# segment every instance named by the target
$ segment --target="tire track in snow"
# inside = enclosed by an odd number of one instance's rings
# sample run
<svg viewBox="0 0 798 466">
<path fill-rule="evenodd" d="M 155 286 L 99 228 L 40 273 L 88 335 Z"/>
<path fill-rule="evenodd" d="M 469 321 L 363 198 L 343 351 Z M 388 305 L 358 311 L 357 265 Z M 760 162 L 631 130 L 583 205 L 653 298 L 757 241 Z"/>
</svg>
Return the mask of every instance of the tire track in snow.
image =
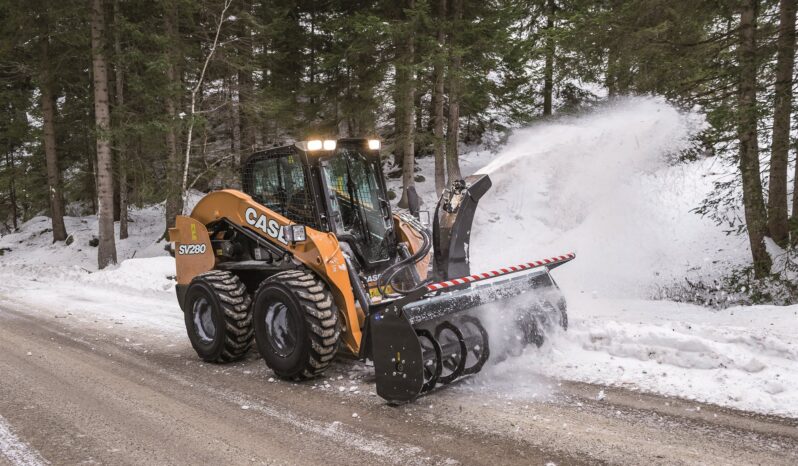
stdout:
<svg viewBox="0 0 798 466">
<path fill-rule="evenodd" d="M 41 466 L 49 464 L 37 451 L 21 440 L 14 434 L 10 426 L 4 417 L 0 415 L 0 452 L 11 464 L 21 466 Z"/>
</svg>

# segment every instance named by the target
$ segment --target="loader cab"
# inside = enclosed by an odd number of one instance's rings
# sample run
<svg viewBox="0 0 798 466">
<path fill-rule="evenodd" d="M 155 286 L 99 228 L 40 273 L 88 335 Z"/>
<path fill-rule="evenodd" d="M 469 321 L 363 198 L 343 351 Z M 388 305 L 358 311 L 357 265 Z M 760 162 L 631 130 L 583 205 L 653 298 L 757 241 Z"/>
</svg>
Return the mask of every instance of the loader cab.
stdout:
<svg viewBox="0 0 798 466">
<path fill-rule="evenodd" d="M 396 241 L 394 232 L 393 219 L 382 170 L 378 148 L 369 147 L 369 141 L 364 139 L 343 139 L 337 141 L 335 150 L 319 155 L 317 160 L 331 229 L 341 241 L 345 241 L 350 246 L 360 262 L 368 269 L 378 269 L 396 257 Z"/>
<path fill-rule="evenodd" d="M 297 223 L 316 229 L 324 229 L 319 213 L 323 212 L 317 202 L 311 174 L 304 154 L 291 146 L 284 146 L 256 153 L 249 157 L 242 167 L 242 185 L 244 192 L 250 195 L 257 202 L 269 209 Z"/>
<path fill-rule="evenodd" d="M 299 142 L 293 145 L 274 148 L 253 154 L 242 166 L 242 187 L 255 201 L 293 221 L 317 230 L 335 233 L 337 238 L 348 245 L 364 269 L 374 272 L 382 269 L 396 257 L 396 237 L 394 232 L 393 219 L 381 166 L 378 141 L 363 139 L 340 139 L 336 141 L 311 140 Z"/>
</svg>

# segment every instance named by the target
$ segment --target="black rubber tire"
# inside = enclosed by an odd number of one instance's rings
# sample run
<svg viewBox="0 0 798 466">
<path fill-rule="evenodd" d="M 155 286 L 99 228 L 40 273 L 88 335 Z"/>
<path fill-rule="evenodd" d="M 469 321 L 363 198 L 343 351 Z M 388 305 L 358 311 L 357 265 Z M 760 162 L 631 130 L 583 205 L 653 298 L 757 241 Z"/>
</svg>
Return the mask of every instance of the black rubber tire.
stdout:
<svg viewBox="0 0 798 466">
<path fill-rule="evenodd" d="M 292 380 L 300 380 L 318 376 L 330 365 L 338 348 L 340 333 L 338 310 L 325 283 L 307 270 L 291 270 L 273 275 L 261 283 L 254 297 L 252 308 L 256 345 L 267 366 L 279 377 Z M 293 327 L 293 346 L 288 354 L 280 355 L 280 342 L 273 343 L 273 338 L 267 327 L 266 321 L 269 314 L 269 306 L 282 302 Z"/>
<path fill-rule="evenodd" d="M 540 348 L 545 341 L 545 336 L 538 321 L 530 317 L 530 320 L 518 324 L 521 331 L 524 345 L 533 344 L 537 347 Z"/>
<path fill-rule="evenodd" d="M 184 315 L 187 332 L 193 348 L 202 359 L 208 362 L 219 363 L 236 361 L 244 357 L 252 345 L 254 334 L 252 326 L 251 300 L 244 285 L 236 275 L 226 271 L 211 271 L 196 276 L 190 284 L 186 292 L 184 308 Z M 214 328 L 212 336 L 207 335 L 201 325 L 195 319 L 197 312 L 206 304 L 211 322 Z"/>
</svg>

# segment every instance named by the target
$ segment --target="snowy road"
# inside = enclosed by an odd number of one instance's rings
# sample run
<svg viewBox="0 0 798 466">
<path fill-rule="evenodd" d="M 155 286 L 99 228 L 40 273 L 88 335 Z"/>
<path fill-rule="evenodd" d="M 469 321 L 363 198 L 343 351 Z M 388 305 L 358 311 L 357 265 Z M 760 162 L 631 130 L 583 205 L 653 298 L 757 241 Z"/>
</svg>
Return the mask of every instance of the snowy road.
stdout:
<svg viewBox="0 0 798 466">
<path fill-rule="evenodd" d="M 569 382 L 539 381 L 540 397 L 536 400 L 505 397 L 466 384 L 431 394 L 408 406 L 390 407 L 374 395 L 368 369 L 358 363 L 342 361 L 323 380 L 299 384 L 276 381 L 255 354 L 242 363 L 226 366 L 208 365 L 198 361 L 185 338 L 136 330 L 110 319 L 80 320 L 54 309 L 37 309 L 0 298 L 0 418 L 7 433 L 0 444 L 0 463 L 27 464 L 26 458 L 58 464 L 96 463 L 107 464 L 261 464 L 351 464 L 355 461 L 371 464 L 542 464 L 618 463 L 631 464 L 796 464 L 798 460 L 798 421 L 741 412 L 718 407 L 612 388 Z"/>
</svg>

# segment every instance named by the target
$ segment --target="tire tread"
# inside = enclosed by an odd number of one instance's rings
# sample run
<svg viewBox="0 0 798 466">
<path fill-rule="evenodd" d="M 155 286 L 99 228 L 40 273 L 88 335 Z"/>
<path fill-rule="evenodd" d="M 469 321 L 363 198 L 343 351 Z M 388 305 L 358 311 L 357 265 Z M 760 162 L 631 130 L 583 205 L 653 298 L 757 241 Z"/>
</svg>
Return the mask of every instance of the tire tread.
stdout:
<svg viewBox="0 0 798 466">
<path fill-rule="evenodd" d="M 263 287 L 277 283 L 289 288 L 298 301 L 304 318 L 310 339 L 307 358 L 302 369 L 294 378 L 298 380 L 316 377 L 325 371 L 334 358 L 337 349 L 341 331 L 338 312 L 334 305 L 331 294 L 326 284 L 311 272 L 307 270 L 294 270 L 278 273 L 264 280 L 259 287 L 256 296 Z"/>
<path fill-rule="evenodd" d="M 206 359 L 206 361 L 220 363 L 232 362 L 242 359 L 251 348 L 254 338 L 254 330 L 252 324 L 252 317 L 251 300 L 245 286 L 237 276 L 227 271 L 213 270 L 196 276 L 193 280 L 202 280 L 213 289 L 221 305 L 225 321 L 224 332 L 224 344 L 220 355 L 214 359 Z"/>
</svg>

